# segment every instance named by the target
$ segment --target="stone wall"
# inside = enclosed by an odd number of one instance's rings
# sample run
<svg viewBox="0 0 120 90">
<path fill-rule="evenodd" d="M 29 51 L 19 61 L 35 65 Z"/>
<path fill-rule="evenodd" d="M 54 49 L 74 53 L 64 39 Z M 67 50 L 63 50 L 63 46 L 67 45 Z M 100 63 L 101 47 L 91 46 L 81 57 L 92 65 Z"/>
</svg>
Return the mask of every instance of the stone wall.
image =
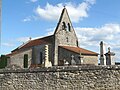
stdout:
<svg viewBox="0 0 120 90">
<path fill-rule="evenodd" d="M 34 46 L 33 49 L 33 54 L 32 58 L 33 62 L 32 60 L 33 64 L 42 64 L 40 63 L 42 59 L 42 62 L 46 61 L 45 60 L 44 56 L 45 58 L 45 44 L 42 45 Z M 41 54 L 42 56 L 40 56 L 40 52 Z M 41 57 L 41 59 L 39 58 Z"/>
<path fill-rule="evenodd" d="M 89 64 L 98 65 L 98 56 L 86 55 L 81 55 L 83 56 L 81 64 Z"/>
<path fill-rule="evenodd" d="M 47 68 L 26 69 L 13 69 L 7 70 L 9 69 L 0 70 L 0 90 L 120 90 L 120 66 L 92 66 L 86 65 L 88 66 L 83 65 L 85 66 L 75 66 L 63 67 L 63 66 Z"/>
</svg>

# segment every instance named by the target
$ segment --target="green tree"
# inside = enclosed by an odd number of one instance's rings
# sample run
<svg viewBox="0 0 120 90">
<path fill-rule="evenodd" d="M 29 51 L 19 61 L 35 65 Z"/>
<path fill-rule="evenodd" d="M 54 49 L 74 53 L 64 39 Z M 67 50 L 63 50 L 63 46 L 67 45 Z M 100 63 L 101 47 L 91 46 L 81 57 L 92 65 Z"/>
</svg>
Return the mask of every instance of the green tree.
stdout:
<svg viewBox="0 0 120 90">
<path fill-rule="evenodd" d="M 0 69 L 5 68 L 7 65 L 7 56 L 3 55 L 1 55 L 0 60 Z"/>
</svg>

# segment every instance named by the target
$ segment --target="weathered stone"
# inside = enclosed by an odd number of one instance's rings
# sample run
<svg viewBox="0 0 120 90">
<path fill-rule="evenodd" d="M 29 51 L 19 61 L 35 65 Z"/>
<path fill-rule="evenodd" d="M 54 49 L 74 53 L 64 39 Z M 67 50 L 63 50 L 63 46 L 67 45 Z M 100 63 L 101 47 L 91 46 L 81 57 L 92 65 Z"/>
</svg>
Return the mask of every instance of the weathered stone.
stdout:
<svg viewBox="0 0 120 90">
<path fill-rule="evenodd" d="M 120 90 L 120 66 L 118 66 L 115 68 L 116 66 L 101 66 L 89 66 L 85 65 L 87 66 L 79 66 L 73 67 L 75 66 L 64 67 L 60 67 L 42 68 L 32 70 L 26 69 L 22 69 L 8 70 L 10 71 L 3 69 L 5 70 L 0 70 L 0 90 Z M 17 71 L 20 70 L 19 72 Z M 71 72 L 70 70 L 71 68 Z"/>
</svg>

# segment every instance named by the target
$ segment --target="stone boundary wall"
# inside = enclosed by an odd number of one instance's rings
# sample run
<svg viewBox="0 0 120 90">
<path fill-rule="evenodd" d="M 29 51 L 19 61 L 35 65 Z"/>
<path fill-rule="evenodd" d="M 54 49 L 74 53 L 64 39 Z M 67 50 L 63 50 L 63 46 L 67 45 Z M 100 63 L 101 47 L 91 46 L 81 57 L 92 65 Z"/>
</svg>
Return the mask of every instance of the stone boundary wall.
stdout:
<svg viewBox="0 0 120 90">
<path fill-rule="evenodd" d="M 82 65 L 80 66 L 56 66 L 49 68 L 39 68 L 23 69 L 17 68 L 19 69 L 13 68 L 1 69 L 0 72 L 0 90 L 120 90 L 120 66 L 98 66 L 86 65 Z"/>
</svg>

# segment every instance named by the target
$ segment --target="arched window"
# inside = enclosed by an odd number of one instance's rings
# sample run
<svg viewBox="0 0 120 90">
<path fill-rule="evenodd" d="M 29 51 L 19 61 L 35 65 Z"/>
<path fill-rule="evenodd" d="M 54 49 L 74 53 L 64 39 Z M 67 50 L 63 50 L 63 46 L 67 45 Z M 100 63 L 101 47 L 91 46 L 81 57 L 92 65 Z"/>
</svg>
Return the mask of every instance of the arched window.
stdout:
<svg viewBox="0 0 120 90">
<path fill-rule="evenodd" d="M 69 22 L 67 26 L 68 31 L 71 31 L 71 28 Z"/>
<path fill-rule="evenodd" d="M 66 30 L 67 26 L 66 26 L 65 22 L 62 22 L 62 29 L 65 30 Z"/>
<path fill-rule="evenodd" d="M 28 68 L 28 54 L 24 54 L 24 68 Z"/>
</svg>

